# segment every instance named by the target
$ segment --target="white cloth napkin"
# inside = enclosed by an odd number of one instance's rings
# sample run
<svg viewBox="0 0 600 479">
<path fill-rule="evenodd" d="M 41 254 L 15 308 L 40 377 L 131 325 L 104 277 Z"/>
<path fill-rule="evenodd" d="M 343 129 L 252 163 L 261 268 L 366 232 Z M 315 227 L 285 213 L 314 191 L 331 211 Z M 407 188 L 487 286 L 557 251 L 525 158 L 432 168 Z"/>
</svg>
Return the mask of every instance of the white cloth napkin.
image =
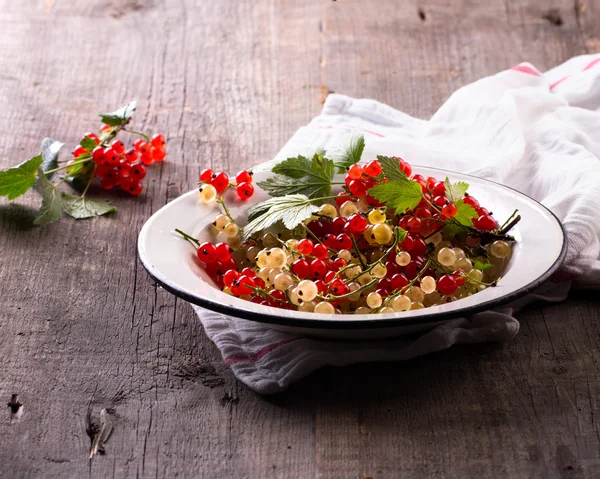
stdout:
<svg viewBox="0 0 600 479">
<path fill-rule="evenodd" d="M 563 270 L 536 292 L 507 307 L 448 322 L 418 337 L 364 342 L 335 342 L 295 336 L 271 329 L 267 326 L 194 307 L 208 336 L 216 345 L 237 378 L 258 393 L 269 394 L 281 391 L 292 383 L 325 365 L 344 365 L 361 362 L 403 360 L 447 348 L 455 344 L 510 340 L 518 333 L 519 323 L 512 316 L 516 309 L 536 299 L 564 300 L 574 278 L 580 285 L 593 286 L 600 282 L 600 55 L 585 55 L 574 58 L 543 74 L 527 62 L 478 81 L 456 91 L 429 121 L 414 118 L 374 100 L 355 99 L 335 94 L 328 97 L 321 114 L 295 134 L 272 162 L 321 146 L 326 148 L 341 144 L 354 131 L 364 134 L 367 141 L 364 159 L 376 154 L 399 155 L 411 162 L 458 171 L 493 180 L 515 188 L 536 199 L 553 211 L 563 223 L 568 237 L 568 252 Z"/>
</svg>

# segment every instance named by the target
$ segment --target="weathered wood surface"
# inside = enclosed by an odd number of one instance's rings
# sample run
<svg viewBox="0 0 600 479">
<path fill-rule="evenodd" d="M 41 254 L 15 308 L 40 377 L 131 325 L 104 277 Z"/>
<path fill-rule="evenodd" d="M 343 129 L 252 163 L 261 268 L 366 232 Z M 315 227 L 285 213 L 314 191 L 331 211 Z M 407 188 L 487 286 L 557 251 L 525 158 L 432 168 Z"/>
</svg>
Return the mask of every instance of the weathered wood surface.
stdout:
<svg viewBox="0 0 600 479">
<path fill-rule="evenodd" d="M 30 226 L 37 200 L 33 195 L 0 209 L 0 398 L 8 402 L 14 392 L 24 407 L 21 419 L 12 421 L 9 407 L 0 421 L 0 477 L 279 477 L 283 478 L 500 477 L 600 477 L 600 304 L 592 295 L 575 295 L 562 304 L 537 306 L 519 314 L 523 330 L 511 344 L 462 347 L 400 364 L 365 365 L 320 371 L 279 396 L 262 398 L 236 382 L 197 323 L 190 307 L 154 285 L 136 259 L 136 236 L 142 224 L 159 207 L 194 185 L 200 164 L 232 170 L 270 158 L 297 128 L 317 113 L 328 90 L 378 99 L 420 117 L 428 118 L 455 88 L 527 59 L 544 70 L 574 55 L 600 50 L 600 0 L 505 1 L 285 0 L 154 1 L 118 0 L 0 0 L 0 167 L 6 167 L 35 154 L 40 139 L 49 135 L 74 145 L 81 133 L 97 126 L 93 113 L 138 97 L 140 104 L 136 125 L 168 134 L 169 161 L 150 171 L 147 192 L 136 200 L 114 195 L 119 211 L 113 218 L 78 222 L 67 219 L 41 229 Z M 102 407 L 114 407 L 119 416 L 105 455 L 89 462 L 85 424 L 88 407 L 96 417 Z"/>
</svg>

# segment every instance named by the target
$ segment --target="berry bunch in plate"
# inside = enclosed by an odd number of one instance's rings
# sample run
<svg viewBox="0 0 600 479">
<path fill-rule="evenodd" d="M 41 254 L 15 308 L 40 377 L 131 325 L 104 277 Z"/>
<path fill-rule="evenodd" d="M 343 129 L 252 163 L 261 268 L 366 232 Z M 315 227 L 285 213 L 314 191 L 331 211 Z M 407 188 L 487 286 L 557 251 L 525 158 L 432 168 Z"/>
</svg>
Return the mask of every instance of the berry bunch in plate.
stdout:
<svg viewBox="0 0 600 479">
<path fill-rule="evenodd" d="M 214 241 L 202 242 L 177 228 L 176 232 L 194 245 L 198 260 L 215 284 L 226 293 L 262 305 L 325 314 L 352 314 L 393 313 L 420 309 L 464 298 L 497 284 L 511 255 L 514 238 L 507 233 L 521 220 L 516 211 L 500 226 L 493 214 L 468 193 L 468 183 L 413 174 L 411 165 L 401 158 L 380 156 L 365 163 L 360 163 L 364 148 L 363 137 L 353 137 L 346 147 L 329 155 L 321 149 L 310 158 L 301 155 L 284 160 L 272 168 L 273 175 L 256 184 L 272 197 L 250 207 L 247 218 L 234 218 L 226 204 L 225 195 L 228 189 L 237 190 L 237 202 L 247 200 L 254 191 L 251 172 L 243 171 L 237 175 L 235 184 L 230 182 L 226 174 L 203 170 L 200 179 L 200 199 L 206 203 L 217 202 L 222 210 L 210 227 Z"/>
</svg>

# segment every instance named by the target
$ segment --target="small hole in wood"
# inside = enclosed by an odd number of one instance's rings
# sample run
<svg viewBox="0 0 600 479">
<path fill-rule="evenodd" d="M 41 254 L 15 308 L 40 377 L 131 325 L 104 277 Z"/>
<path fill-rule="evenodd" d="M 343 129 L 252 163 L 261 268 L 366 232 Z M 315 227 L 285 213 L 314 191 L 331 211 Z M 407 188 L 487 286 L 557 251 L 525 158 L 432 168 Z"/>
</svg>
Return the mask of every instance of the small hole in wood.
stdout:
<svg viewBox="0 0 600 479">
<path fill-rule="evenodd" d="M 563 24 L 563 20 L 559 10 L 555 8 L 547 11 L 542 17 L 544 19 L 548 21 L 552 24 L 556 26 L 560 26 Z"/>
<path fill-rule="evenodd" d="M 421 21 L 425 21 L 427 17 L 426 18 L 426 13 L 422 7 L 419 7 L 418 10 L 418 15 Z"/>
</svg>

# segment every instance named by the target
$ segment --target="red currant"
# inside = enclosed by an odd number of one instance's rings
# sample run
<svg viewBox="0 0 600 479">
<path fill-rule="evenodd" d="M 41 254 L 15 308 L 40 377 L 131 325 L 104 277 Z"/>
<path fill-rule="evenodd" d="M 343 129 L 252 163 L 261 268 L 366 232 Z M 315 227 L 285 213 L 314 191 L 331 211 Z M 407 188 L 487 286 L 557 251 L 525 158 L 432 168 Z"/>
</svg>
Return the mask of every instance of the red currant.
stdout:
<svg viewBox="0 0 600 479">
<path fill-rule="evenodd" d="M 134 181 L 130 181 L 133 179 L 130 179 L 125 185 L 124 190 L 128 191 L 131 195 L 136 196 L 142 193 L 143 189 L 143 185 L 139 182 Z"/>
<path fill-rule="evenodd" d="M 163 161 L 166 156 L 166 152 L 165 150 L 161 148 L 157 148 L 153 147 L 151 151 L 152 157 L 154 161 L 159 162 Z"/>
<path fill-rule="evenodd" d="M 324 281 L 325 283 L 329 283 L 334 280 L 334 279 L 336 276 L 336 272 L 334 271 L 329 271 L 325 274 Z"/>
<path fill-rule="evenodd" d="M 338 271 L 342 268 L 346 266 L 347 266 L 347 262 L 344 259 L 340 258 L 336 258 L 333 262 L 331 266 L 332 271 Z"/>
<path fill-rule="evenodd" d="M 378 160 L 374 160 L 367 163 L 364 168 L 364 171 L 368 176 L 375 177 L 382 173 L 382 168 L 380 163 Z"/>
<path fill-rule="evenodd" d="M 424 256 L 427 250 L 427 246 L 423 239 L 418 237 L 413 239 L 415 240 L 414 241 L 411 253 L 412 256 Z"/>
<path fill-rule="evenodd" d="M 462 286 L 465 282 L 465 278 L 464 274 L 462 270 L 457 270 L 459 271 L 455 271 L 452 276 L 453 276 L 457 285 L 458 286 Z"/>
<path fill-rule="evenodd" d="M 247 276 L 243 275 L 233 283 L 234 285 L 237 281 L 237 290 L 239 293 L 239 295 L 251 294 L 253 291 L 252 287 L 255 287 L 255 283 L 253 279 Z"/>
<path fill-rule="evenodd" d="M 318 220 L 314 220 L 308 223 L 307 227 L 314 235 L 318 237 L 322 237 L 324 235 L 325 231 L 325 225 L 322 221 Z"/>
<path fill-rule="evenodd" d="M 214 262 L 218 260 L 216 253 L 216 246 L 212 243 L 208 242 L 204 242 L 198 247 L 197 254 L 198 259 L 204 263 L 209 264 Z"/>
<path fill-rule="evenodd" d="M 312 255 L 313 254 L 317 259 L 322 259 L 326 258 L 328 254 L 328 250 L 326 246 L 322 244 L 318 244 L 314 246 Z"/>
<path fill-rule="evenodd" d="M 351 198 L 346 192 L 342 191 L 343 192 L 340 192 L 335 200 L 337 206 L 340 207 L 347 201 L 351 199 Z"/>
<path fill-rule="evenodd" d="M 309 276 L 310 272 L 310 265 L 306 260 L 302 259 L 298 259 L 292 263 L 291 268 L 292 273 L 294 273 L 297 277 L 301 279 L 305 279 Z"/>
<path fill-rule="evenodd" d="M 125 153 L 125 157 L 128 162 L 132 163 L 136 161 L 138 157 L 138 154 L 136 150 L 132 148 L 132 149 L 127 150 Z"/>
<path fill-rule="evenodd" d="M 437 287 L 440 293 L 444 295 L 449 296 L 455 293 L 457 289 L 456 279 L 451 275 L 444 275 L 439 279 L 437 283 Z"/>
<path fill-rule="evenodd" d="M 361 197 L 365 195 L 367 190 L 367 188 L 366 183 L 360 180 L 351 180 L 348 186 L 349 189 L 351 194 L 357 197 Z"/>
<path fill-rule="evenodd" d="M 141 153 L 141 146 L 144 144 L 146 144 L 143 139 L 139 139 L 135 141 L 133 145 L 135 150 Z"/>
<path fill-rule="evenodd" d="M 445 187 L 444 182 L 440 181 L 436 183 L 433 189 L 433 194 L 436 196 L 444 196 L 445 194 Z"/>
<path fill-rule="evenodd" d="M 441 208 L 447 204 L 448 204 L 448 199 L 444 196 L 436 196 L 433 201 L 435 205 Z"/>
<path fill-rule="evenodd" d="M 409 252 L 413 249 L 414 245 L 414 238 L 409 235 L 405 237 L 405 238 L 399 245 L 402 250 Z"/>
<path fill-rule="evenodd" d="M 436 179 L 432 177 L 428 177 L 426 180 L 426 185 L 429 190 L 432 190 L 437 182 L 437 180 Z"/>
<path fill-rule="evenodd" d="M 245 200 L 251 197 L 254 193 L 254 188 L 252 184 L 244 182 L 240 183 L 239 183 L 236 190 L 239 197 L 243 200 Z"/>
<path fill-rule="evenodd" d="M 165 138 L 162 134 L 156 134 L 152 137 L 151 141 L 151 145 L 155 148 L 159 148 L 163 150 L 166 143 Z"/>
<path fill-rule="evenodd" d="M 333 281 L 332 281 L 329 288 L 330 292 L 334 295 L 340 295 L 340 293 L 344 290 L 346 285 L 344 283 L 341 279 L 337 279 Z"/>
<path fill-rule="evenodd" d="M 151 153 L 151 145 L 144 141 L 139 142 L 141 143 L 134 143 L 134 147 L 138 152 L 142 154 L 147 153 Z"/>
<path fill-rule="evenodd" d="M 111 147 L 115 152 L 118 155 L 123 154 L 125 150 L 125 146 L 123 142 L 119 140 L 116 140 L 112 142 Z"/>
<path fill-rule="evenodd" d="M 214 173 L 213 170 L 209 169 L 203 169 L 200 174 L 200 181 L 205 182 L 210 182 Z"/>
<path fill-rule="evenodd" d="M 219 194 L 226 190 L 229 184 L 229 178 L 224 172 L 220 172 L 213 175 L 212 179 L 209 183 L 213 185 Z"/>
<path fill-rule="evenodd" d="M 410 280 L 411 280 L 415 279 L 423 267 L 423 265 L 422 261 L 418 260 L 412 260 L 405 268 L 405 276 Z"/>
<path fill-rule="evenodd" d="M 112 129 L 112 126 L 105 124 L 104 123 L 100 129 L 100 131 L 104 132 L 113 130 Z"/>
<path fill-rule="evenodd" d="M 408 163 L 401 159 L 397 159 L 399 160 L 401 170 L 405 173 L 407 177 L 410 177 L 412 174 L 412 167 Z"/>
<path fill-rule="evenodd" d="M 450 203 L 445 205 L 444 205 L 442 209 L 442 215 L 447 218 L 451 218 L 457 215 L 457 208 L 454 203 Z"/>
<path fill-rule="evenodd" d="M 235 178 L 236 182 L 236 184 L 247 183 L 252 183 L 252 173 L 246 170 L 241 170 L 243 171 L 238 172 Z"/>
<path fill-rule="evenodd" d="M 404 274 L 400 273 L 396 274 L 391 277 L 391 290 L 398 290 L 408 285 L 409 284 L 409 280 Z"/>
<path fill-rule="evenodd" d="M 344 249 L 348 250 L 348 249 L 352 248 L 352 243 L 351 239 L 347 234 L 343 233 L 339 234 L 336 238 L 336 245 L 337 249 Z"/>
<path fill-rule="evenodd" d="M 411 217 L 408 221 L 406 230 L 411 232 L 412 233 L 418 233 L 421 231 L 422 223 L 421 219 L 416 217 Z"/>
<path fill-rule="evenodd" d="M 110 163 L 116 163 L 117 161 L 117 155 L 115 151 L 111 148 L 110 147 L 104 149 L 104 159 Z"/>
<path fill-rule="evenodd" d="M 140 160 L 143 164 L 147 165 L 151 165 L 153 162 L 154 161 L 151 153 L 149 152 L 145 152 L 141 154 Z"/>
<path fill-rule="evenodd" d="M 298 242 L 297 249 L 300 254 L 305 255 L 310 255 L 312 252 L 314 247 L 314 243 L 309 239 L 303 239 Z"/>
<path fill-rule="evenodd" d="M 84 148 L 80 145 L 78 145 L 73 151 L 73 157 L 76 158 L 85 154 L 89 153 L 89 151 Z"/>
<path fill-rule="evenodd" d="M 236 270 L 230 269 L 232 270 L 228 270 L 223 276 L 224 285 L 230 288 L 234 280 L 238 279 L 240 275 Z"/>
<path fill-rule="evenodd" d="M 358 164 L 353 164 L 348 170 L 348 171 L 347 175 L 352 179 L 360 179 L 364 171 L 363 167 L 362 166 Z"/>
<path fill-rule="evenodd" d="M 363 233 L 368 225 L 367 219 L 363 216 L 359 214 L 352 214 L 348 219 L 349 224 L 352 231 L 358 233 Z"/>
<path fill-rule="evenodd" d="M 319 259 L 314 259 L 310 264 L 310 273 L 313 278 L 320 278 L 324 277 L 327 272 L 327 267 L 324 261 Z"/>
<path fill-rule="evenodd" d="M 415 217 L 422 219 L 425 218 L 430 218 L 432 217 L 432 213 L 430 209 L 426 207 L 420 207 L 416 209 L 414 213 Z"/>
<path fill-rule="evenodd" d="M 97 146 L 92 152 L 92 158 L 94 162 L 98 163 L 102 161 L 104 157 L 104 148 L 100 146 Z"/>
<path fill-rule="evenodd" d="M 233 250 L 227 243 L 219 243 L 216 245 L 216 249 L 215 251 L 217 259 L 223 262 L 231 258 Z"/>
<path fill-rule="evenodd" d="M 478 201 L 473 197 L 468 195 L 466 195 L 463 200 L 465 204 L 467 204 L 471 206 L 476 209 L 480 207 L 480 205 Z"/>
<path fill-rule="evenodd" d="M 475 228 L 481 231 L 489 231 L 498 228 L 498 224 L 492 216 L 488 215 L 483 215 L 472 221 Z"/>
<path fill-rule="evenodd" d="M 147 172 L 146 168 L 143 164 L 139 163 L 135 163 L 131 165 L 130 172 L 130 176 L 134 178 L 139 181 L 140 181 L 145 177 Z"/>
</svg>

